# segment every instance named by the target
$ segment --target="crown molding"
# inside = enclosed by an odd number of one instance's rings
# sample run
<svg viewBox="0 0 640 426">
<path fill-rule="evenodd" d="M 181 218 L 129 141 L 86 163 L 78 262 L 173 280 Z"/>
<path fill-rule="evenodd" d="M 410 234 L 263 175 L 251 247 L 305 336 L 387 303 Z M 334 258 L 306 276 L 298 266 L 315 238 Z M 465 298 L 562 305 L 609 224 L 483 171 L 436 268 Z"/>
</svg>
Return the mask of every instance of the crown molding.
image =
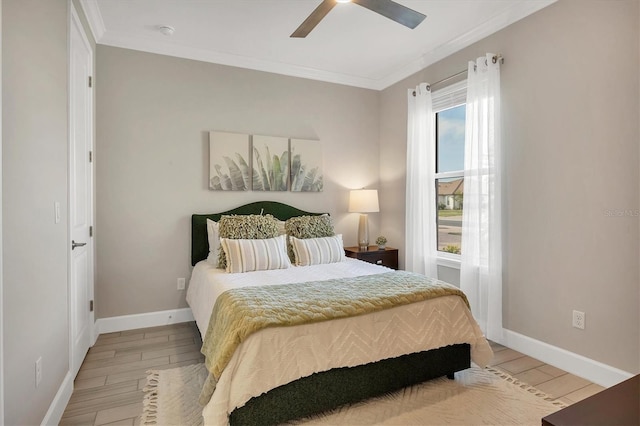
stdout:
<svg viewBox="0 0 640 426">
<path fill-rule="evenodd" d="M 263 60 L 239 55 L 210 51 L 205 49 L 193 48 L 166 42 L 162 42 L 141 37 L 120 34 L 116 35 L 106 32 L 98 44 L 182 58 L 266 72 L 333 83 L 369 89 L 376 89 L 377 81 L 372 79 L 336 73 L 290 64 Z"/>
<path fill-rule="evenodd" d="M 419 58 L 400 68 L 386 77 L 378 81 L 375 89 L 382 90 L 414 74 L 458 51 L 459 51 L 484 38 L 557 1 L 558 0 L 542 0 L 538 1 L 526 1 L 514 4 L 508 9 L 470 31 L 445 43 L 430 51 L 425 53 Z M 464 67 L 465 63 L 460 66 Z"/>
<path fill-rule="evenodd" d="M 138 35 L 119 33 L 115 34 L 106 30 L 97 0 L 80 0 L 95 40 L 99 44 L 182 58 L 296 77 L 380 91 L 412 75 L 462 49 L 557 1 L 558 0 L 524 0 L 515 2 L 506 10 L 470 31 L 423 54 L 413 61 L 398 68 L 383 78 L 376 79 L 327 71 L 286 63 L 272 61 L 190 47 L 169 42 L 146 38 Z"/>
<path fill-rule="evenodd" d="M 96 43 L 99 43 L 106 32 L 106 28 L 101 14 L 97 0 L 80 0 L 80 4 L 86 17 L 93 36 Z"/>
</svg>

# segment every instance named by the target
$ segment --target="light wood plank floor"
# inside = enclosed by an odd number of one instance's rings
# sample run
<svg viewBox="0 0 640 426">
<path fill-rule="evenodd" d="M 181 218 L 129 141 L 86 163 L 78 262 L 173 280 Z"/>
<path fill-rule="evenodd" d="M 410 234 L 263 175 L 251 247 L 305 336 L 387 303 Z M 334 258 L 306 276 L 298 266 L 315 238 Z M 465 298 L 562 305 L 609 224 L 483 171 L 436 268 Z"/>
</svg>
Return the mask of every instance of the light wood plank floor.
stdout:
<svg viewBox="0 0 640 426">
<path fill-rule="evenodd" d="M 74 383 L 74 391 L 63 415 L 61 425 L 135 425 L 142 412 L 143 389 L 146 383 L 146 372 L 150 369 L 166 369 L 205 361 L 199 350 L 202 344 L 200 335 L 194 322 L 99 335 L 96 345 L 89 350 Z"/>
<path fill-rule="evenodd" d="M 137 425 L 142 410 L 143 390 L 146 382 L 146 371 L 150 369 L 164 369 L 202 362 L 203 358 L 199 351 L 202 343 L 195 323 L 184 323 L 101 335 L 96 344 L 89 352 L 75 381 L 73 394 L 62 418 L 61 425 Z M 569 404 L 576 402 L 598 392 L 604 388 L 493 342 L 494 358 L 491 365 Z"/>
</svg>

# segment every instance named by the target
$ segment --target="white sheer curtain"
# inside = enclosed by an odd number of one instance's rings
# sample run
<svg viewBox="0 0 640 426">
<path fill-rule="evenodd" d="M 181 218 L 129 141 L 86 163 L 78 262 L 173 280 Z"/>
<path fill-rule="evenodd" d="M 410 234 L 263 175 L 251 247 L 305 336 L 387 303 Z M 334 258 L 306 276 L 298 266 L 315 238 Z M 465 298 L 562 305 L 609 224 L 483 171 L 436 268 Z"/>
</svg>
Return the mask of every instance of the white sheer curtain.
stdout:
<svg viewBox="0 0 640 426">
<path fill-rule="evenodd" d="M 493 54 L 488 54 L 469 64 L 467 86 L 465 149 L 464 162 L 464 193 L 462 247 L 460 281 L 461 288 L 466 294 L 471 305 L 472 312 L 486 336 L 490 339 L 498 342 L 502 341 L 502 273 L 501 168 L 500 81 L 500 64 Z"/>
<path fill-rule="evenodd" d="M 407 162 L 406 185 L 406 221 L 405 270 L 420 273 L 433 278 L 437 278 L 436 249 L 435 245 L 437 229 L 435 220 L 436 208 L 436 200 L 434 176 L 435 172 L 435 145 L 434 116 L 432 112 L 432 102 L 430 89 L 428 84 L 422 83 L 414 90 L 408 90 Z"/>
</svg>

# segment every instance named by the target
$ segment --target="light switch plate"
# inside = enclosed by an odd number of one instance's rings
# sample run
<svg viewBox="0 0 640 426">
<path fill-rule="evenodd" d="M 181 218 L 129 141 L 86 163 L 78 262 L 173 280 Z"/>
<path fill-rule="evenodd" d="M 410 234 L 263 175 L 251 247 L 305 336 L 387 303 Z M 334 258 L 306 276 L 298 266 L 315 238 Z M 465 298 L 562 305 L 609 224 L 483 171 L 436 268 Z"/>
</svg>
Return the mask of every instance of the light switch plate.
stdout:
<svg viewBox="0 0 640 426">
<path fill-rule="evenodd" d="M 60 203 L 58 202 L 54 202 L 54 220 L 55 224 L 59 224 L 61 220 L 61 216 Z"/>
</svg>

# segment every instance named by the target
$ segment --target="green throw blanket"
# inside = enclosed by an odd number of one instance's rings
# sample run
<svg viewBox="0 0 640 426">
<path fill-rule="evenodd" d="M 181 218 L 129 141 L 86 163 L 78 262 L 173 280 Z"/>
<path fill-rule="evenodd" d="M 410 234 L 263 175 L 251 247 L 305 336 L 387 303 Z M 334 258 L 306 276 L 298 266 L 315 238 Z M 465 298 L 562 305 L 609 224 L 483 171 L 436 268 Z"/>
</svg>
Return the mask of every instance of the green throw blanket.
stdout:
<svg viewBox="0 0 640 426">
<path fill-rule="evenodd" d="M 217 382 L 237 347 L 253 333 L 265 328 L 298 325 L 366 314 L 398 306 L 426 300 L 442 296 L 459 295 L 469 307 L 466 296 L 461 290 L 449 284 L 428 278 L 423 275 L 404 271 L 396 271 L 386 273 L 350 278 L 301 283 L 239 288 L 226 291 L 217 300 L 213 309 L 209 326 L 203 343 L 202 352 L 206 358 L 205 363 L 210 374 L 200 396 L 200 404 L 205 405 L 210 400 Z"/>
</svg>

